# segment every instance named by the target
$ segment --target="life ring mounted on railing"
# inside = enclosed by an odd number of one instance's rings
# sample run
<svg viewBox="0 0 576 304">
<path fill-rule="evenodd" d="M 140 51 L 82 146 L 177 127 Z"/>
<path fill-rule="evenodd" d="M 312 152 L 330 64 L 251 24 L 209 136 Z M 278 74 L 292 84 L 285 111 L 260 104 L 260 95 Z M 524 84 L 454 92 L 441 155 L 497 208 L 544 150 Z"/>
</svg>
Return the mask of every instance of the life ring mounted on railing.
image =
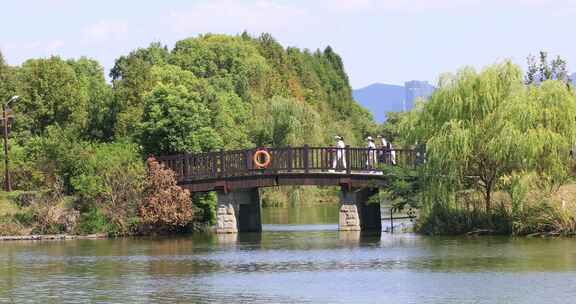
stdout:
<svg viewBox="0 0 576 304">
<path fill-rule="evenodd" d="M 269 167 L 271 163 L 272 158 L 269 152 L 263 149 L 259 149 L 254 152 L 253 158 L 253 162 L 256 168 L 259 169 L 265 169 Z"/>
</svg>

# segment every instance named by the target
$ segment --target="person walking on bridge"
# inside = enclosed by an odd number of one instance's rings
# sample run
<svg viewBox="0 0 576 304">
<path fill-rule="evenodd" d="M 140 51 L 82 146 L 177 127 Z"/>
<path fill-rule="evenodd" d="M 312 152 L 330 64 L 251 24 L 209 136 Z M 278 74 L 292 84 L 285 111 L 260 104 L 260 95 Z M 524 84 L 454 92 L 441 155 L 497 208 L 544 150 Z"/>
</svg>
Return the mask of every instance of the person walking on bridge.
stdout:
<svg viewBox="0 0 576 304">
<path fill-rule="evenodd" d="M 387 165 L 389 157 L 388 147 L 388 143 L 386 139 L 383 136 L 379 135 L 377 137 L 378 139 L 380 151 L 379 154 L 379 162 Z"/>
<path fill-rule="evenodd" d="M 385 164 L 391 164 L 395 165 L 396 163 L 396 154 L 394 150 L 393 149 L 392 144 L 388 141 L 382 136 L 378 134 L 377 138 L 379 138 L 380 142 L 380 149 L 382 150 L 380 153 L 380 162 L 384 163 Z"/>
<path fill-rule="evenodd" d="M 345 170 L 346 168 L 346 161 L 345 150 L 344 150 L 346 146 L 344 142 L 344 140 L 342 136 L 335 136 L 336 142 L 335 156 L 333 159 L 333 169 L 337 169 L 337 168 L 340 163 Z"/>
<path fill-rule="evenodd" d="M 376 146 L 372 137 L 370 136 L 369 136 L 365 139 L 369 142 L 367 144 L 368 152 L 366 166 L 367 164 L 368 169 L 372 169 L 375 167 L 376 159 L 376 155 L 377 151 L 376 150 Z"/>
<path fill-rule="evenodd" d="M 390 153 L 390 158 L 392 165 L 396 165 L 396 151 L 395 151 L 393 146 L 391 142 L 388 142 L 388 146 Z"/>
</svg>

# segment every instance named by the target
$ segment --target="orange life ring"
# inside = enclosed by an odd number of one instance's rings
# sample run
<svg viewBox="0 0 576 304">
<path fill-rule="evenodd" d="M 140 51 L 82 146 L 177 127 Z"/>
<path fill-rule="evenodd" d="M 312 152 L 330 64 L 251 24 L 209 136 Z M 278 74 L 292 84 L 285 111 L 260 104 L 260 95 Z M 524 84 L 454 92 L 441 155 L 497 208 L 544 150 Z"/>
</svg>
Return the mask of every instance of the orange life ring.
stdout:
<svg viewBox="0 0 576 304">
<path fill-rule="evenodd" d="M 262 169 L 267 168 L 270 166 L 271 160 L 271 155 L 265 150 L 258 150 L 254 153 L 253 158 L 253 162 L 257 169 Z M 261 156 L 264 156 L 264 160 L 263 162 L 259 161 Z"/>
</svg>

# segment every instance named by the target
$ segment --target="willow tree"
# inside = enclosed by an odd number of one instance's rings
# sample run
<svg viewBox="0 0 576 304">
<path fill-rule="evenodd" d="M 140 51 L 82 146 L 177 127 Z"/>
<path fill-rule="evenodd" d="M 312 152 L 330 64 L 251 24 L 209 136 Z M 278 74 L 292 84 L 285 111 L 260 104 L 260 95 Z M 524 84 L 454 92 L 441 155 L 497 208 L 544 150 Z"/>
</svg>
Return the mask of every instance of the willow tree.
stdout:
<svg viewBox="0 0 576 304">
<path fill-rule="evenodd" d="M 470 68 L 464 68 L 455 75 L 443 75 L 438 88 L 429 101 L 417 108 L 406 118 L 403 127 L 410 140 L 427 144 L 427 160 L 425 168 L 428 201 L 433 204 L 442 204 L 449 208 L 455 200 L 455 192 L 473 187 L 483 193 L 486 210 L 490 210 L 493 195 L 503 177 L 522 172 L 536 172 L 545 185 L 556 185 L 563 182 L 567 176 L 570 146 L 574 143 L 576 122 L 576 99 L 570 90 L 559 81 L 547 81 L 538 86 L 524 86 L 520 68 L 507 61 L 486 68 L 479 73 Z"/>
<path fill-rule="evenodd" d="M 298 146 L 306 144 L 314 145 L 318 145 L 322 143 L 322 131 L 320 117 L 318 113 L 310 106 L 294 99 L 275 96 L 268 102 L 256 108 L 257 115 L 263 117 L 263 122 L 258 121 L 253 128 L 254 136 L 258 145 L 269 145 L 277 147 L 292 146 Z"/>
</svg>

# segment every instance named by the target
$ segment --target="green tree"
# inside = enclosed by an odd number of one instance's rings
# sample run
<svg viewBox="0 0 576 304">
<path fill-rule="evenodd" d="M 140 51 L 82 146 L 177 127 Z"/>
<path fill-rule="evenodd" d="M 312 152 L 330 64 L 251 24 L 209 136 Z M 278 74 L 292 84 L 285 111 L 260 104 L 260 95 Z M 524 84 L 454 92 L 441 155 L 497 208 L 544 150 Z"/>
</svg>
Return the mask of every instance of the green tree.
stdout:
<svg viewBox="0 0 576 304">
<path fill-rule="evenodd" d="M 209 34 L 198 37 L 182 40 L 177 42 L 171 54 L 170 62 L 186 70 L 191 72 L 198 77 L 208 79 L 218 82 L 223 78 L 228 78 L 233 86 L 234 92 L 243 98 L 248 98 L 249 90 L 253 87 L 260 87 L 269 68 L 264 58 L 260 56 L 254 44 L 239 37 L 234 37 L 222 35 L 215 35 Z"/>
<path fill-rule="evenodd" d="M 196 101 L 201 103 L 207 107 L 212 114 L 211 121 L 211 125 L 221 137 L 225 149 L 233 149 L 251 146 L 251 141 L 249 140 L 246 128 L 249 119 L 250 109 L 249 104 L 243 101 L 234 91 L 233 85 L 227 85 L 225 79 L 220 79 L 219 86 L 211 85 L 208 80 L 201 78 L 197 78 L 192 72 L 184 70 L 177 66 L 173 65 L 162 65 L 151 68 L 151 75 L 154 83 L 159 84 L 182 86 L 186 88 Z"/>
<path fill-rule="evenodd" d="M 397 142 L 402 140 L 401 128 L 401 124 L 406 116 L 407 114 L 404 112 L 387 112 L 386 115 L 386 121 L 378 127 L 376 132 L 387 140 L 393 143 L 397 143 Z"/>
<path fill-rule="evenodd" d="M 3 55 L 0 51 L 0 102 L 6 102 L 10 97 L 14 95 L 16 90 L 15 85 L 16 85 L 15 81 L 16 81 L 15 77 L 17 70 L 6 63 L 4 59 Z"/>
<path fill-rule="evenodd" d="M 439 203 L 449 208 L 454 201 L 454 192 L 473 186 L 483 193 L 486 211 L 491 210 L 492 194 L 496 191 L 502 178 L 520 172 L 536 172 L 547 187 L 560 184 L 566 180 L 570 148 L 575 139 L 576 113 L 576 101 L 574 96 L 561 81 L 545 81 L 539 86 L 524 87 L 520 68 L 508 62 L 485 68 L 480 74 L 469 68 L 462 69 L 456 76 L 446 75 L 442 78 L 438 89 L 428 101 L 408 116 L 403 127 L 411 142 L 427 143 L 427 160 L 425 170 L 429 207 Z M 471 185 L 470 178 L 478 178 Z"/>
<path fill-rule="evenodd" d="M 17 130 L 24 130 L 33 134 L 42 134 L 48 126 L 57 125 L 63 127 L 69 127 L 76 130 L 84 130 L 88 119 L 88 97 L 75 73 L 74 68 L 58 57 L 52 57 L 47 59 L 32 59 L 24 62 L 18 73 L 18 91 L 21 98 L 14 106 L 18 116 L 16 123 Z"/>
<path fill-rule="evenodd" d="M 211 126 L 211 112 L 183 86 L 176 86 L 159 84 L 146 98 L 145 102 L 142 121 L 138 126 L 137 137 L 145 153 L 164 154 L 179 152 L 195 152 L 208 151 L 222 146 L 220 137 Z"/>
<path fill-rule="evenodd" d="M 154 86 L 154 81 L 150 72 L 152 67 L 168 63 L 169 54 L 168 49 L 159 43 L 153 43 L 147 48 L 137 49 L 126 56 L 122 56 L 117 59 L 110 73 L 114 89 L 114 101 L 111 108 L 114 115 L 112 120 L 114 124 L 113 128 L 114 132 L 117 137 L 131 136 L 136 125 L 141 119 L 145 96 Z"/>
<path fill-rule="evenodd" d="M 66 129 L 56 126 L 48 126 L 43 134 L 39 135 L 35 135 L 25 139 L 23 146 L 25 155 L 28 160 L 34 162 L 36 167 L 43 173 L 45 185 L 47 187 L 52 187 L 57 184 L 62 184 L 65 194 L 73 194 L 75 190 L 71 182 L 71 179 L 81 173 L 84 162 L 89 150 L 90 143 L 82 140 L 78 136 L 78 132 L 72 129 Z"/>
<path fill-rule="evenodd" d="M 112 143 L 87 144 L 77 156 L 79 160 L 70 181 L 75 193 L 80 199 L 78 208 L 87 213 L 93 210 L 99 210 L 106 220 L 105 231 L 94 231 L 117 235 L 127 235 L 134 232 L 137 221 L 137 206 L 143 197 L 145 172 L 139 149 L 135 144 L 120 141 Z"/>
<path fill-rule="evenodd" d="M 256 142 L 261 146 L 268 145 L 276 147 L 293 146 L 308 144 L 312 145 L 320 143 L 322 139 L 321 132 L 319 125 L 319 115 L 309 106 L 297 100 L 279 97 L 272 98 L 267 106 L 260 109 L 262 112 L 258 114 L 266 119 L 258 125 L 255 131 Z"/>
<path fill-rule="evenodd" d="M 114 118 L 113 103 L 113 92 L 111 86 L 107 84 L 104 75 L 103 67 L 95 60 L 83 57 L 77 60 L 68 60 L 67 62 L 74 69 L 77 78 L 80 84 L 81 92 L 87 100 L 88 120 L 85 130 L 82 131 L 86 137 L 91 139 L 106 140 L 111 140 L 113 136 Z"/>
<path fill-rule="evenodd" d="M 313 53 L 307 50 L 301 51 L 295 48 L 284 48 L 269 34 L 263 34 L 256 39 L 245 33 L 239 36 L 232 36 L 208 34 L 178 41 L 172 51 L 158 45 L 138 50 L 118 59 L 112 72 L 116 104 L 109 112 L 117 113 L 116 126 L 117 136 L 130 135 L 130 126 L 141 120 L 144 98 L 158 83 L 182 85 L 212 112 L 211 125 L 220 136 L 226 148 L 236 148 L 254 145 L 259 139 L 253 137 L 257 128 L 267 117 L 262 115 L 274 96 L 303 101 L 309 109 L 319 114 L 318 126 L 322 126 L 322 144 L 332 143 L 334 133 L 345 134 L 350 144 L 361 144 L 365 135 L 376 130 L 371 115 L 352 99 L 351 91 L 341 58 L 331 48 Z"/>
<path fill-rule="evenodd" d="M 539 84 L 547 80 L 558 80 L 563 82 L 568 85 L 571 85 L 571 81 L 567 67 L 567 62 L 559 56 L 558 56 L 550 62 L 548 62 L 548 52 L 540 51 L 538 59 L 535 56 L 531 55 L 527 57 L 528 68 L 525 77 L 525 84 Z"/>
</svg>

